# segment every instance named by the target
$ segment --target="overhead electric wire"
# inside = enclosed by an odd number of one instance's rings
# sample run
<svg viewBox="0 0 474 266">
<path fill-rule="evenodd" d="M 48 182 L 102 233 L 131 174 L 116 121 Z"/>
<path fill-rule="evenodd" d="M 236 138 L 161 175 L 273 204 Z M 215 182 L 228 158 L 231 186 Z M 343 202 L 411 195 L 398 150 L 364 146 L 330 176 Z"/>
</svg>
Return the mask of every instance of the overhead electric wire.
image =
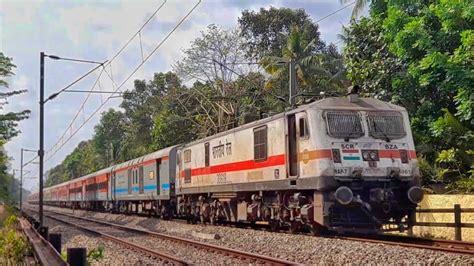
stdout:
<svg viewBox="0 0 474 266">
<path fill-rule="evenodd" d="M 139 29 L 121 48 L 112 58 L 109 62 L 110 67 L 112 62 L 121 52 L 122 52 L 137 35 L 151 20 L 164 5 L 167 1 L 168 0 L 164 0 L 163 2 L 142 25 Z M 58 140 L 47 152 L 48 153 L 53 149 L 63 140 L 67 133 L 67 132 L 71 130 L 74 123 L 78 117 L 80 113 L 84 111 L 85 110 L 83 110 L 92 93 L 91 91 L 85 99 L 79 108 L 74 117 L 66 129 Z M 103 72 L 106 71 L 104 67 L 98 76 L 92 87 L 92 91 L 93 91 L 96 86 L 100 80 L 101 77 Z M 99 82 L 99 86 L 100 88 L 100 84 Z M 48 156 L 47 161 L 49 157 Z"/>
<path fill-rule="evenodd" d="M 163 2 L 152 14 L 132 36 L 111 59 L 108 64 L 110 67 L 113 60 L 122 53 L 122 52 L 130 43 L 140 32 L 155 16 L 161 9 L 168 0 L 164 0 Z M 66 129 L 58 140 L 47 152 L 48 153 L 62 141 L 67 133 L 67 132 L 71 130 L 74 123 L 85 106 L 89 99 L 92 94 L 90 91 L 86 97 L 72 120 Z M 102 74 L 105 70 L 105 66 L 98 76 L 92 87 L 91 92 L 100 80 Z M 93 63 L 96 61 L 80 60 L 74 60 L 75 61 L 85 62 L 89 62 Z M 68 58 L 63 59 L 67 60 L 74 61 L 73 60 Z M 100 83 L 99 86 L 100 88 Z M 112 80 L 113 83 L 113 79 Z"/>
<path fill-rule="evenodd" d="M 48 156 L 47 161 L 51 158 L 88 122 L 108 101 L 109 99 L 113 98 L 114 94 L 118 93 L 118 91 L 149 59 L 163 44 L 181 25 L 191 14 L 198 7 L 202 0 L 199 0 L 187 14 L 183 17 L 181 19 L 169 33 L 165 37 L 162 41 L 155 46 L 155 47 L 142 61 L 127 77 L 127 78 L 118 85 L 114 91 L 111 96 L 110 96 L 100 105 L 96 109 L 92 114 L 85 118 L 83 123 L 73 132 L 70 135 L 67 139 L 60 144 L 58 148 L 55 149 L 52 154 Z M 113 57 L 108 64 L 110 67 L 112 60 L 116 57 Z M 52 147 L 54 147 L 60 142 L 58 142 Z M 119 53 L 123 50 L 124 49 L 120 49 Z M 112 80 L 113 84 L 115 82 Z M 148 23 L 149 19 L 146 23 Z M 113 78 L 109 76 L 109 78 Z"/>
<path fill-rule="evenodd" d="M 107 59 L 105 62 L 99 63 L 99 65 L 90 70 L 86 73 L 80 77 L 75 80 L 71 83 L 62 89 L 57 92 L 50 95 L 44 102 L 45 103 L 50 100 L 54 98 L 60 94 L 61 93 L 66 91 L 66 90 L 74 85 L 93 72 L 100 67 L 104 65 L 107 61 Z M 82 59 L 81 61 L 83 61 Z"/>
<path fill-rule="evenodd" d="M 341 7 L 343 8 L 338 9 L 331 13 L 323 17 L 315 22 L 316 23 L 318 23 L 333 15 L 337 13 L 354 4 L 355 4 L 355 1 L 354 1 L 350 3 L 345 6 Z"/>
</svg>

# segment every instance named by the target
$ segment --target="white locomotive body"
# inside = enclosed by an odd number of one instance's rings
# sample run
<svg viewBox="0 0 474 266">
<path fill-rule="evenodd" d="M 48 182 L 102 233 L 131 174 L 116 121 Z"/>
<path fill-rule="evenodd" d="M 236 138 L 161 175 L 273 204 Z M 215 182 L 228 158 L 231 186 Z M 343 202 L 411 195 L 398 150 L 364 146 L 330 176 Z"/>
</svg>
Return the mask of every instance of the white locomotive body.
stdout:
<svg viewBox="0 0 474 266">
<path fill-rule="evenodd" d="M 421 189 L 416 186 L 418 182 L 418 171 L 416 167 L 416 155 L 407 113 L 404 108 L 374 99 L 365 98 L 354 101 L 344 98 L 328 98 L 203 139 L 184 145 L 178 150 L 177 184 L 178 212 L 190 219 L 213 222 L 224 221 L 269 223 L 274 226 L 286 225 L 294 231 L 304 225 L 315 231 L 325 228 L 355 231 L 379 231 L 383 225 L 392 224 L 399 230 L 409 226 L 408 216 L 422 197 Z"/>
</svg>

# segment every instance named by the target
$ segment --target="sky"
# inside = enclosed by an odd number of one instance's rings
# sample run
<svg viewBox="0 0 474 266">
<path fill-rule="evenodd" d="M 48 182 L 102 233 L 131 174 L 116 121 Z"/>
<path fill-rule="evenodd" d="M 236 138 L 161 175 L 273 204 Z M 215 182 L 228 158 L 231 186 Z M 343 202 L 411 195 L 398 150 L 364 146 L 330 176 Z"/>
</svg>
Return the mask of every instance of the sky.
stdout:
<svg viewBox="0 0 474 266">
<path fill-rule="evenodd" d="M 11 89 L 27 89 L 27 93 L 10 98 L 9 103 L 2 112 L 26 110 L 31 110 L 30 118 L 19 123 L 21 134 L 7 144 L 6 149 L 11 159 L 11 168 L 20 169 L 20 148 L 37 150 L 39 145 L 38 127 L 39 123 L 39 62 L 40 52 L 67 58 L 74 58 L 98 61 L 113 60 L 106 64 L 105 70 L 101 67 L 72 88 L 76 90 L 92 90 L 113 91 L 123 83 L 119 90 L 132 89 L 134 79 L 152 79 L 153 73 L 171 70 L 174 63 L 183 57 L 183 50 L 189 47 L 192 41 L 204 31 L 209 24 L 215 24 L 227 29 L 236 27 L 238 18 L 243 10 L 257 10 L 261 8 L 278 7 L 302 8 L 316 21 L 344 6 L 337 0 L 288 0 L 284 1 L 256 0 L 203 0 L 189 16 L 163 44 L 152 54 L 154 49 L 180 20 L 198 3 L 194 0 L 151 0 L 99 1 L 85 0 L 81 1 L 63 0 L 0 0 L 0 51 L 12 58 L 16 67 L 14 76 L 7 79 Z M 88 93 L 64 93 L 45 104 L 45 147 L 46 153 L 45 171 L 58 164 L 74 149 L 80 141 L 90 139 L 101 113 L 112 107 L 117 108 L 120 103 L 120 96 L 106 100 L 109 94 L 92 94 L 83 105 Z M 96 65 L 66 61 L 58 61 L 45 58 L 45 97 L 65 87 Z M 351 13 L 351 6 L 320 22 L 319 26 L 322 40 L 327 43 L 340 41 L 337 36 L 341 31 L 342 26 L 349 24 Z M 38 190 L 38 166 L 33 163 L 25 167 L 24 187 L 30 190 Z M 161 4 L 163 5 L 154 17 L 118 56 L 114 56 Z M 24 155 L 25 162 L 33 158 L 35 154 L 27 151 Z M 143 59 L 148 57 L 147 61 L 141 65 Z M 136 69 L 135 73 L 130 75 Z"/>
</svg>

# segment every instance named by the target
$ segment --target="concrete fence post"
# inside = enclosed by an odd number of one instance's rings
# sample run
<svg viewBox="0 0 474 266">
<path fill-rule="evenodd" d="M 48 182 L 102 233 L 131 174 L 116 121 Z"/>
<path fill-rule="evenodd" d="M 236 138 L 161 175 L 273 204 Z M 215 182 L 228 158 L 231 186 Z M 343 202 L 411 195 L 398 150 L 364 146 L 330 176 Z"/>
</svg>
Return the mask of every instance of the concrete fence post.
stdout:
<svg viewBox="0 0 474 266">
<path fill-rule="evenodd" d="M 68 248 L 67 251 L 67 262 L 68 262 L 70 266 L 86 266 L 87 262 L 87 252 L 86 248 Z"/>
<path fill-rule="evenodd" d="M 454 215 L 455 233 L 455 240 L 462 241 L 461 221 L 461 209 L 460 204 L 455 204 L 454 207 Z"/>
</svg>

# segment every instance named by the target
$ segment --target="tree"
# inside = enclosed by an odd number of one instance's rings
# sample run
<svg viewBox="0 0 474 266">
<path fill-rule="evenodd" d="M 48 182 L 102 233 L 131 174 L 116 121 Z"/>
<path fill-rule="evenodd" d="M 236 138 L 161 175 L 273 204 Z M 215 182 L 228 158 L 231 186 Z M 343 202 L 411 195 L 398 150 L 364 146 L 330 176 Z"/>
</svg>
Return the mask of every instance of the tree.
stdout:
<svg viewBox="0 0 474 266">
<path fill-rule="evenodd" d="M 247 48 L 247 56 L 260 62 L 265 71 L 271 75 L 265 87 L 268 92 L 285 99 L 289 99 L 289 66 L 291 62 L 295 63 L 297 77 L 298 93 L 314 95 L 324 91 L 331 95 L 338 94 L 343 87 L 348 86 L 345 77 L 345 72 L 341 56 L 334 45 L 327 46 L 320 38 L 318 27 L 304 10 L 300 9 L 276 8 L 272 7 L 267 10 L 262 8 L 259 12 L 245 10 L 239 20 L 239 27 Z"/>
<path fill-rule="evenodd" d="M 3 144 L 19 134 L 18 128 L 18 122 L 27 118 L 28 118 L 30 111 L 28 110 L 24 110 L 19 112 L 9 112 L 4 114 L 0 114 L 0 142 Z M 8 104 L 8 98 L 22 93 L 26 92 L 26 90 L 18 90 L 4 91 L 9 88 L 9 84 L 2 78 L 9 77 L 14 75 L 13 70 L 16 66 L 12 63 L 12 59 L 4 55 L 3 52 L 0 52 L 0 87 L 2 87 L 2 91 L 0 91 L 0 110 L 4 110 L 4 106 Z"/>
<path fill-rule="evenodd" d="M 9 159 L 3 146 L 9 141 L 20 133 L 18 129 L 18 122 L 28 118 L 30 111 L 28 110 L 24 110 L 19 112 L 9 112 L 0 114 L 0 200 L 7 202 L 13 200 L 11 187 L 14 182 L 13 177 L 8 173 Z M 25 92 L 27 90 L 12 90 L 8 91 L 9 86 L 8 82 L 4 78 L 14 75 L 13 69 L 17 66 L 12 63 L 12 59 L 4 55 L 4 53 L 0 51 L 0 85 L 1 89 L 0 94 L 0 110 L 3 110 L 8 103 L 8 98 Z"/>
<path fill-rule="evenodd" d="M 402 104 L 412 110 L 417 107 L 415 102 L 413 107 L 406 106 L 411 102 L 402 102 L 406 97 L 399 97 L 402 91 L 395 91 L 392 85 L 392 81 L 399 76 L 403 79 L 406 72 L 403 61 L 393 54 L 389 49 L 387 44 L 384 39 L 383 26 L 383 19 L 378 16 L 367 18 L 362 18 L 358 21 L 353 20 L 349 27 L 342 28 L 344 32 L 343 37 L 346 44 L 344 48 L 344 60 L 347 70 L 347 76 L 353 83 L 361 86 L 362 92 L 365 96 L 378 98 L 387 101 L 391 101 L 395 103 Z"/>
<path fill-rule="evenodd" d="M 295 71 L 297 94 L 306 92 L 315 94 L 320 92 L 327 91 L 338 92 L 344 87 L 344 81 L 343 77 L 344 69 L 341 59 L 333 57 L 325 53 L 315 53 L 311 50 L 316 39 L 306 39 L 303 32 L 296 26 L 291 28 L 287 40 L 287 44 L 282 51 L 282 56 L 265 56 L 261 61 L 262 67 L 274 77 L 267 82 L 267 88 L 274 86 L 274 80 L 284 80 L 288 74 L 288 68 L 294 65 Z M 338 54 L 335 50 L 332 50 L 333 53 Z"/>
<path fill-rule="evenodd" d="M 205 113 L 204 118 L 210 120 L 208 124 L 213 127 L 213 132 L 219 132 L 236 126 L 240 106 L 238 100 L 242 94 L 242 91 L 236 89 L 233 83 L 240 75 L 244 75 L 251 70 L 242 63 L 247 61 L 243 48 L 243 40 L 240 36 L 237 30 L 225 30 L 215 25 L 209 25 L 206 31 L 201 33 L 201 37 L 194 40 L 190 48 L 184 51 L 185 57 L 173 66 L 174 71 L 185 81 L 191 80 L 198 81 L 202 84 L 209 86 L 210 91 L 200 86 L 193 86 L 197 96 Z M 212 121 L 215 117 L 217 121 Z"/>
<path fill-rule="evenodd" d="M 352 23 L 346 32 L 347 42 L 344 54 L 350 79 L 354 82 L 362 82 L 364 93 L 382 97 L 396 103 L 406 106 L 409 112 L 418 152 L 433 169 L 427 172 L 436 173 L 437 179 L 451 184 L 450 188 L 456 187 L 465 191 L 474 190 L 472 173 L 473 159 L 471 143 L 474 120 L 472 114 L 474 107 L 474 48 L 474 8 L 470 1 L 422 1 L 406 2 L 393 0 L 384 2 L 386 6 L 380 5 L 375 8 L 371 5 L 371 16 Z"/>
<path fill-rule="evenodd" d="M 261 8 L 259 12 L 244 10 L 238 20 L 241 36 L 245 38 L 245 46 L 247 49 L 247 57 L 254 59 L 259 60 L 266 56 L 281 56 L 281 52 L 288 43 L 287 38 L 291 27 L 296 26 L 301 30 L 304 39 L 309 40 L 314 40 L 308 48 L 309 53 L 321 52 L 326 45 L 321 40 L 318 25 L 313 22 L 308 14 L 302 9 L 295 9 L 270 7 L 269 9 Z"/>
<path fill-rule="evenodd" d="M 107 112 L 103 112 L 100 120 L 99 124 L 94 127 L 95 133 L 93 139 L 94 144 L 97 154 L 100 159 L 100 167 L 107 167 L 120 161 L 122 153 L 122 149 L 123 143 L 125 136 L 124 127 L 125 127 L 124 123 L 125 117 L 123 113 L 115 110 L 111 108 Z"/>
<path fill-rule="evenodd" d="M 120 106 L 124 109 L 125 133 L 122 150 L 123 157 L 126 160 L 141 156 L 151 151 L 152 143 L 153 142 L 151 133 L 153 129 L 155 117 L 159 114 L 163 107 L 163 103 L 162 99 L 167 93 L 169 88 L 180 82 L 177 76 L 174 73 L 169 72 L 165 73 L 155 73 L 153 79 L 149 81 L 141 80 L 135 80 L 135 84 L 134 89 L 123 93 L 123 100 Z"/>
</svg>

